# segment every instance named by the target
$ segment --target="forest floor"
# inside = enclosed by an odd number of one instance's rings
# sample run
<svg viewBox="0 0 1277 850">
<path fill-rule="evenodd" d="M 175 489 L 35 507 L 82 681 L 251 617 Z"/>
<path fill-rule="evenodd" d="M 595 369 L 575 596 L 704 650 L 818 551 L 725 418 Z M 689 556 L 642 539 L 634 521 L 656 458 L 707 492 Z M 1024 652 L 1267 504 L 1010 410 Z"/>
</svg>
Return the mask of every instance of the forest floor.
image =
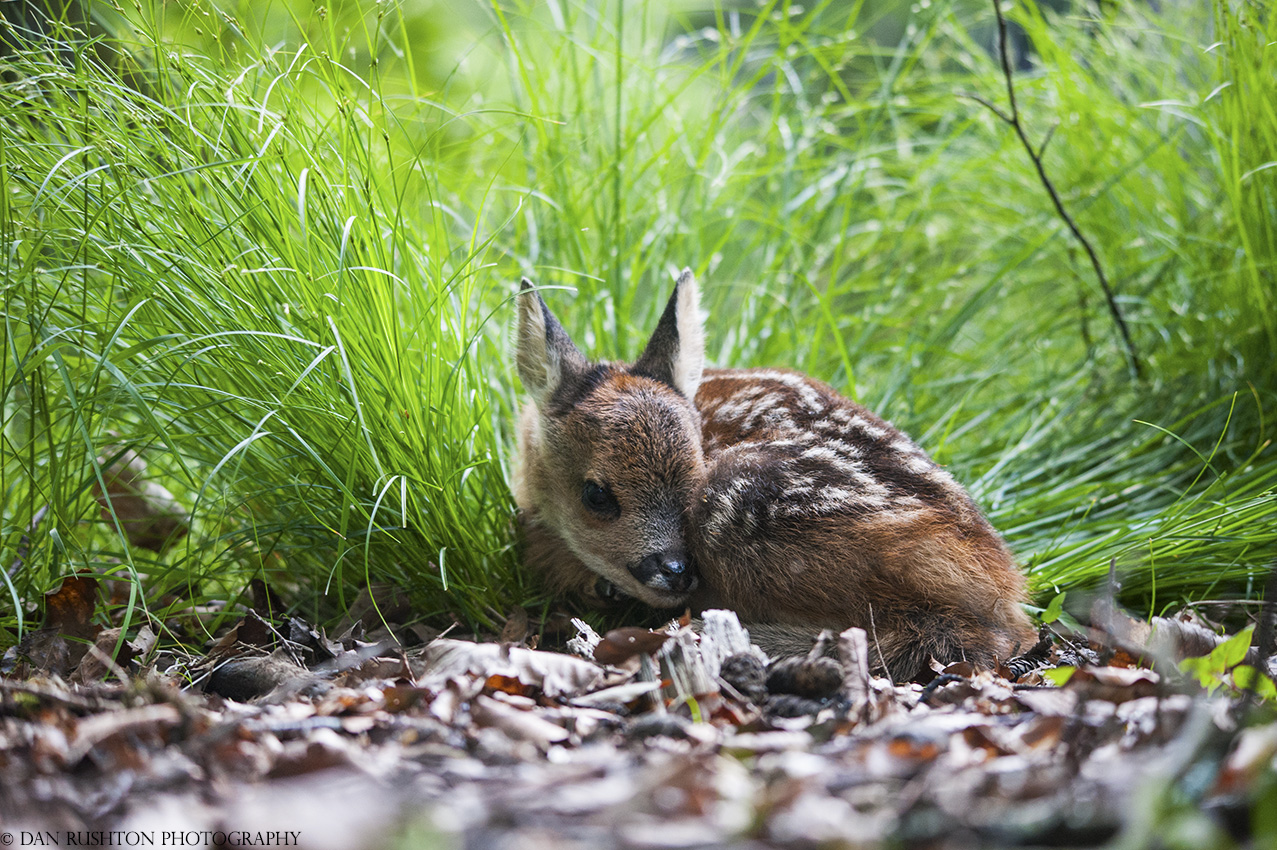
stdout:
<svg viewBox="0 0 1277 850">
<path fill-rule="evenodd" d="M 871 674 L 872 643 L 860 629 L 825 638 L 811 656 L 763 667 L 729 615 L 708 618 L 700 637 L 684 626 L 671 635 L 630 628 L 598 637 L 585 626 L 566 652 L 529 649 L 526 617 L 512 616 L 502 640 L 475 642 L 439 637 L 410 650 L 352 627 L 335 640 L 295 618 L 273 623 L 249 613 L 197 658 L 156 650 L 149 628 L 127 641 L 117 629 L 92 632 L 93 578 L 76 578 L 48 597 L 49 620 L 8 655 L 0 688 L 0 812 L 3 846 L 301 846 L 318 850 L 385 847 L 570 848 L 1089 846 L 1158 847 L 1270 846 L 1275 837 L 1277 724 L 1262 688 L 1241 689 L 1243 665 L 1251 637 L 1205 640 L 1210 653 L 1186 664 L 1168 663 L 1165 637 L 1202 631 L 1182 618 L 1149 625 L 1113 614 L 1107 634 L 1055 634 L 994 672 L 949 664 L 926 684 L 897 685 Z"/>
</svg>

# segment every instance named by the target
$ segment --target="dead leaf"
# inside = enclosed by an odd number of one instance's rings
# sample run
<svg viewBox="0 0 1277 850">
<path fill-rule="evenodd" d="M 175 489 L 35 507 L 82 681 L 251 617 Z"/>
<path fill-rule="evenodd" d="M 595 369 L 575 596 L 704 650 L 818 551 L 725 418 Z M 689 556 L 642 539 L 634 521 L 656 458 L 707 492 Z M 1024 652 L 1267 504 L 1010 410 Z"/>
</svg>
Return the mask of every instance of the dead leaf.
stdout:
<svg viewBox="0 0 1277 850">
<path fill-rule="evenodd" d="M 58 589 L 45 595 L 45 618 L 41 628 L 27 633 L 17 647 L 17 655 L 27 660 L 34 668 L 65 677 L 80 663 L 101 627 L 91 621 L 96 608 L 98 581 L 87 574 L 65 577 Z"/>
<path fill-rule="evenodd" d="M 603 670 L 598 665 L 572 656 L 493 643 L 482 644 L 452 639 L 440 638 L 431 643 L 422 653 L 425 668 L 418 682 L 428 686 L 433 682 L 439 684 L 452 677 L 461 675 L 480 676 L 486 681 L 489 676 L 500 675 L 518 679 L 524 686 L 537 688 L 548 697 L 575 696 L 588 690 L 603 678 Z"/>
<path fill-rule="evenodd" d="M 1088 699 L 1105 701 L 1115 704 L 1157 694 L 1160 680 L 1155 671 L 1139 668 L 1107 667 L 1079 667 L 1064 687 L 1069 690 L 1080 690 Z"/>
<path fill-rule="evenodd" d="M 189 532 L 188 513 L 168 490 L 158 483 L 145 479 L 147 463 L 131 448 L 121 454 L 109 465 L 101 469 L 101 482 L 105 483 L 105 492 L 96 478 L 92 487 L 104 520 L 118 522 L 130 544 L 160 553 Z M 98 459 L 100 466 L 108 462 L 103 458 Z"/>
<path fill-rule="evenodd" d="M 92 649 L 87 651 L 71 676 L 71 681 L 78 684 L 100 680 L 109 672 L 125 672 L 132 659 L 131 647 L 125 642 L 120 642 L 119 653 L 115 653 L 117 643 L 122 632 L 121 628 L 103 629 L 98 635 Z"/>
<path fill-rule="evenodd" d="M 981 752 L 987 759 L 1009 754 L 1010 750 L 1004 745 L 996 731 L 990 726 L 983 724 L 973 724 L 960 731 L 959 735 L 962 742 L 973 751 Z"/>
<path fill-rule="evenodd" d="M 500 674 L 493 674 L 486 679 L 485 684 L 486 689 L 513 695 L 526 695 L 529 689 L 518 678 Z"/>
<path fill-rule="evenodd" d="M 260 578 L 252 578 L 249 585 L 253 608 L 255 610 L 266 612 L 268 616 L 273 616 L 277 612 L 286 611 L 286 606 L 276 593 L 273 588 Z"/>
<path fill-rule="evenodd" d="M 973 664 L 968 661 L 957 661 L 938 668 L 937 672 L 941 675 L 951 675 L 966 678 L 970 678 L 976 673 Z"/>
<path fill-rule="evenodd" d="M 492 698 L 480 695 L 473 700 L 471 710 L 472 718 L 482 727 L 491 727 L 499 729 L 512 738 L 531 742 L 542 750 L 548 749 L 552 744 L 566 741 L 570 736 L 566 729 L 540 717 L 530 711 L 525 711 L 512 707 Z"/>
<path fill-rule="evenodd" d="M 323 630 L 314 628 L 308 623 L 300 618 L 295 616 L 288 619 L 289 642 L 310 651 L 308 658 L 317 663 L 323 663 L 336 658 L 344 652 L 343 648 L 340 643 L 328 639 Z"/>
<path fill-rule="evenodd" d="M 572 698 L 571 704 L 583 707 L 594 707 L 614 704 L 619 705 L 627 705 L 639 699 L 660 689 L 661 683 L 657 681 L 638 681 L 613 686 Z"/>
<path fill-rule="evenodd" d="M 523 644 L 527 637 L 529 625 L 529 619 L 527 611 L 519 606 L 513 607 L 508 615 L 499 637 L 499 641 L 503 643 Z"/>
<path fill-rule="evenodd" d="M 1067 717 L 1073 714 L 1076 709 L 1079 697 L 1077 691 L 1051 687 L 1032 688 L 1015 691 L 1015 700 L 1024 707 L 1044 717 Z"/>
<path fill-rule="evenodd" d="M 428 690 L 413 686 L 391 686 L 383 689 L 384 708 L 391 713 L 408 711 L 421 703 L 429 694 Z"/>
<path fill-rule="evenodd" d="M 87 650 L 87 644 L 68 641 L 65 636 L 55 630 L 40 629 L 28 632 L 14 649 L 14 654 L 17 658 L 22 659 L 34 670 L 48 673 L 57 676 L 65 676 L 76 666 Z"/>
<path fill-rule="evenodd" d="M 80 684 L 100 680 L 109 672 L 126 674 L 136 669 L 138 660 L 146 657 L 154 646 L 157 637 L 149 625 L 143 625 L 132 641 L 119 642 L 120 628 L 106 629 L 99 633 L 93 649 L 88 650 L 71 677 L 71 681 Z M 116 652 L 117 642 L 120 646 Z"/>
<path fill-rule="evenodd" d="M 448 725 L 452 725 L 465 702 L 478 695 L 483 685 L 475 680 L 457 676 L 446 680 L 431 701 L 428 710 L 431 716 Z"/>
<path fill-rule="evenodd" d="M 357 763 L 357 748 L 350 740 L 328 728 L 316 728 L 303 740 L 286 742 L 277 756 L 267 775 L 273 778 L 292 777 Z"/>
<path fill-rule="evenodd" d="M 1205 656 L 1229 639 L 1229 635 L 1220 635 L 1200 623 L 1191 610 L 1171 618 L 1153 617 L 1148 622 L 1131 616 L 1109 601 L 1098 598 L 1092 609 L 1093 625 L 1103 633 L 1095 635 L 1098 643 L 1112 645 L 1115 650 L 1109 661 L 1110 666 L 1123 667 L 1138 667 L 1146 657 L 1156 662 L 1174 665 L 1187 658 Z M 1256 667 L 1261 661 L 1253 647 L 1247 654 L 1244 662 Z"/>
<path fill-rule="evenodd" d="M 894 758 L 915 765 L 920 762 L 928 762 L 934 760 L 941 752 L 940 746 L 935 740 L 906 733 L 902 733 L 885 742 L 885 748 L 887 753 Z"/>
<path fill-rule="evenodd" d="M 1021 751 L 1049 750 L 1059 744 L 1067 722 L 1067 715 L 1041 715 L 1017 727 L 1014 732 L 1014 738 Z"/>
<path fill-rule="evenodd" d="M 722 743 L 722 751 L 735 756 L 750 755 L 772 752 L 780 752 L 793 750 L 805 751 L 811 748 L 815 741 L 812 735 L 806 731 L 774 730 L 776 731 L 747 732 L 728 735 Z"/>
<path fill-rule="evenodd" d="M 601 664 L 617 665 L 641 654 L 651 655 L 659 650 L 671 638 L 668 633 L 639 628 L 622 628 L 609 631 L 593 649 L 593 658 Z"/>
<path fill-rule="evenodd" d="M 75 734 L 67 755 L 67 764 L 74 765 L 91 750 L 113 736 L 136 733 L 148 729 L 162 729 L 176 725 L 182 718 L 177 706 L 165 702 L 131 709 L 121 709 L 91 716 L 78 722 L 75 728 Z"/>
<path fill-rule="evenodd" d="M 98 628 L 90 622 L 96 607 L 97 579 L 87 575 L 78 575 L 65 578 L 59 588 L 45 596 L 46 613 L 43 628 L 54 629 L 71 637 L 90 638 L 96 634 Z"/>
<path fill-rule="evenodd" d="M 1215 794 L 1231 794 L 1241 792 L 1252 787 L 1266 769 L 1270 769 L 1277 754 L 1277 725 L 1260 726 L 1241 730 L 1215 781 Z"/>
<path fill-rule="evenodd" d="M 209 658 L 216 659 L 238 652 L 237 644 L 267 649 L 273 645 L 275 635 L 269 624 L 263 620 L 251 609 L 239 622 L 213 644 L 208 653 Z"/>
</svg>

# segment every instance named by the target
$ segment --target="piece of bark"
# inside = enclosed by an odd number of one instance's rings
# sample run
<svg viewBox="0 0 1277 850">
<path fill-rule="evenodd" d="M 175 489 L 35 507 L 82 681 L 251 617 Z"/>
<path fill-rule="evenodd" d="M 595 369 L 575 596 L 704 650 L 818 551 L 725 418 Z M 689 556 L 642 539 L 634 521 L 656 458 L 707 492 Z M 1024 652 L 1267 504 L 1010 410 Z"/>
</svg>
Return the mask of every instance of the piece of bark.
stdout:
<svg viewBox="0 0 1277 850">
<path fill-rule="evenodd" d="M 663 645 L 658 653 L 662 670 L 671 683 L 669 690 L 673 698 L 680 703 L 696 700 L 719 691 L 715 678 L 711 676 L 698 646 L 695 633 L 689 628 L 682 628 Z"/>
<path fill-rule="evenodd" d="M 868 654 L 868 638 L 865 629 L 851 627 L 840 634 L 838 648 L 844 671 L 842 686 L 843 695 L 853 707 L 868 704 L 871 691 L 871 681 Z"/>
<path fill-rule="evenodd" d="M 734 655 L 744 653 L 752 655 L 765 665 L 769 660 L 761 650 L 751 642 L 749 632 L 743 627 L 734 611 L 718 609 L 709 609 L 702 613 L 698 629 L 701 635 L 700 646 L 707 672 L 712 676 L 718 676 L 723 660 Z"/>
<path fill-rule="evenodd" d="M 576 656 L 587 659 L 593 659 L 593 653 L 596 646 L 601 642 L 602 638 L 595 632 L 593 628 L 583 621 L 577 618 L 572 618 L 571 623 L 577 630 L 577 635 L 567 641 L 567 647 Z"/>
</svg>

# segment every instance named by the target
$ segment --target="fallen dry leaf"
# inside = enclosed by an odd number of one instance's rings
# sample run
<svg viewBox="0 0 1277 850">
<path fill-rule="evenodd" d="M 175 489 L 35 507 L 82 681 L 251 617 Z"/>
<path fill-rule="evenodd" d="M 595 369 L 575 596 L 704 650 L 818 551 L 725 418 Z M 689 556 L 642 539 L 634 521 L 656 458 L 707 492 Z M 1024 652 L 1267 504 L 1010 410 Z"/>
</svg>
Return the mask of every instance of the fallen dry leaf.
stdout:
<svg viewBox="0 0 1277 850">
<path fill-rule="evenodd" d="M 440 637 L 426 647 L 421 656 L 425 668 L 419 678 L 420 683 L 440 682 L 459 675 L 491 676 L 499 675 L 517 679 L 526 686 L 537 688 L 548 697 L 573 696 L 586 691 L 603 679 L 603 670 L 596 664 L 567 655 L 500 644 L 481 644 Z"/>
<path fill-rule="evenodd" d="M 96 609 L 98 581 L 87 574 L 65 577 L 59 588 L 45 595 L 45 617 L 41 628 L 25 635 L 17 648 L 17 655 L 23 658 L 36 669 L 60 676 L 66 676 L 82 661 L 100 628 L 92 619 Z"/>
<path fill-rule="evenodd" d="M 651 655 L 658 651 L 669 640 L 670 634 L 637 628 L 622 628 L 607 632 L 598 644 L 593 647 L 593 658 L 601 664 L 617 665 L 641 654 Z"/>
<path fill-rule="evenodd" d="M 99 458 L 101 469 L 101 483 L 94 479 L 93 491 L 104 520 L 118 522 L 130 544 L 161 553 L 189 532 L 188 512 L 165 487 L 146 478 L 147 463 L 134 451 L 130 449 L 120 453 L 108 466 L 106 459 Z"/>
<path fill-rule="evenodd" d="M 472 718 L 482 727 L 494 727 L 516 740 L 529 741 L 542 750 L 548 749 L 552 744 L 565 742 L 570 736 L 566 729 L 542 718 L 533 712 L 512 707 L 490 697 L 480 695 L 474 699 L 471 710 Z"/>
</svg>

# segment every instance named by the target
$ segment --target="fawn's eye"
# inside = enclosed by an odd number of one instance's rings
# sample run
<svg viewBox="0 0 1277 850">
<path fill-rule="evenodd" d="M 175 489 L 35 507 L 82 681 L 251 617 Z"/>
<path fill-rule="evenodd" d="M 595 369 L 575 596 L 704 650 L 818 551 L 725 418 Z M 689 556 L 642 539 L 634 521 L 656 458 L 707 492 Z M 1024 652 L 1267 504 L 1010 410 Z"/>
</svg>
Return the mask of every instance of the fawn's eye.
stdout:
<svg viewBox="0 0 1277 850">
<path fill-rule="evenodd" d="M 610 488 L 605 485 L 592 481 L 586 481 L 583 488 L 581 498 L 583 505 L 593 513 L 606 517 L 615 517 L 621 512 L 616 499 Z"/>
</svg>

